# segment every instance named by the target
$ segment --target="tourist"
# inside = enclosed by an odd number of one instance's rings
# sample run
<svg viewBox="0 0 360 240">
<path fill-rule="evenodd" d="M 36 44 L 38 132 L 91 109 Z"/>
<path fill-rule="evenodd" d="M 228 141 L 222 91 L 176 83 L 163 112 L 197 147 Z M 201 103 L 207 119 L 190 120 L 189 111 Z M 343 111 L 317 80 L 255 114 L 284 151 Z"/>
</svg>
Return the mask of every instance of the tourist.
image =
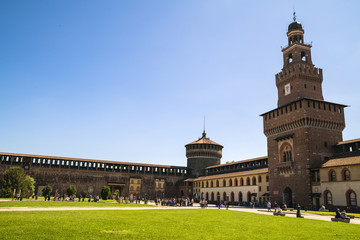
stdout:
<svg viewBox="0 0 360 240">
<path fill-rule="evenodd" d="M 341 217 L 344 219 L 350 219 L 347 215 L 345 210 L 344 209 L 341 213 Z"/>
<path fill-rule="evenodd" d="M 269 200 L 267 203 L 268 212 L 271 212 L 271 202 Z"/>
<path fill-rule="evenodd" d="M 336 210 L 336 214 L 335 218 L 339 218 L 337 219 L 342 218 L 341 214 L 339 209 Z"/>
</svg>

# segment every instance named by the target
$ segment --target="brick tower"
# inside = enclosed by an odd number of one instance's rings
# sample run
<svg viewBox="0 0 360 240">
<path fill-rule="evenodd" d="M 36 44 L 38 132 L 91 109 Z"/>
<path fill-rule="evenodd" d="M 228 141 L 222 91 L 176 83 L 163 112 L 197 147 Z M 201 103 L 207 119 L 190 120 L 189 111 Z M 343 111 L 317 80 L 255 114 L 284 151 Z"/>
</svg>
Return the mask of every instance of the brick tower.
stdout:
<svg viewBox="0 0 360 240">
<path fill-rule="evenodd" d="M 345 127 L 344 112 L 344 105 L 324 101 L 322 90 L 322 69 L 314 67 L 311 58 L 311 45 L 304 42 L 304 32 L 301 23 L 297 22 L 294 12 L 294 20 L 287 28 L 288 46 L 282 49 L 283 55 L 283 67 L 281 72 L 275 75 L 276 84 L 278 91 L 278 108 L 262 114 L 264 126 L 264 133 L 267 139 L 271 199 L 279 203 L 284 202 L 290 207 L 298 203 L 303 206 L 311 206 L 311 169 L 318 167 L 333 154 L 332 146 L 342 140 L 342 131 Z"/>
<path fill-rule="evenodd" d="M 185 145 L 186 151 L 187 163 L 187 167 L 191 168 L 193 176 L 198 176 L 203 175 L 204 168 L 215 165 L 219 165 L 222 156 L 222 152 L 223 146 L 213 141 L 206 137 L 205 129 L 202 134 L 202 137 L 195 141 Z"/>
</svg>

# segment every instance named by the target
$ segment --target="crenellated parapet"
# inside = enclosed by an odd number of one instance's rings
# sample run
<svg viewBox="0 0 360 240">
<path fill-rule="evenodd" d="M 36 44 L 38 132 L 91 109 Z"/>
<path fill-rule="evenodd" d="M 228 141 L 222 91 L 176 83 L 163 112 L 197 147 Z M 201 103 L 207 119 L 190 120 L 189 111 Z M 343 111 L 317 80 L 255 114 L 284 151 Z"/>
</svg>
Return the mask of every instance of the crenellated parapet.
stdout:
<svg viewBox="0 0 360 240">
<path fill-rule="evenodd" d="M 294 63 L 292 64 L 291 64 L 287 67 L 282 69 L 282 71 L 275 75 L 276 83 L 278 85 L 282 82 L 287 80 L 287 81 L 297 77 L 301 78 L 306 79 L 306 78 L 310 80 L 316 81 L 320 83 L 323 81 L 323 76 L 322 69 L 313 66 L 305 63 Z"/>
</svg>

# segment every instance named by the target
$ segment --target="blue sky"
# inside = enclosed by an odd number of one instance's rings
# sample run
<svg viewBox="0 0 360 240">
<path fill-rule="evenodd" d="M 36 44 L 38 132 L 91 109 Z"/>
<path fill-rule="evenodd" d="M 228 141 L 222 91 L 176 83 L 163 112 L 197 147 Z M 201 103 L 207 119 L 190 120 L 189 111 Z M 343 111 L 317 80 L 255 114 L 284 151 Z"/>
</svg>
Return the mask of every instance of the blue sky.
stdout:
<svg viewBox="0 0 360 240">
<path fill-rule="evenodd" d="M 203 117 L 206 116 L 206 130 L 209 137 L 224 146 L 222 162 L 265 156 L 267 152 L 262 120 L 259 115 L 276 107 L 277 95 L 274 75 L 283 69 L 281 47 L 287 44 L 286 30 L 292 20 L 292 11 L 295 4 L 298 19 L 305 28 L 305 41 L 313 43 L 312 54 L 313 63 L 324 70 L 323 92 L 325 100 L 350 105 L 345 111 L 346 127 L 343 133 L 344 140 L 360 138 L 360 111 L 358 70 L 360 66 L 360 27 L 358 16 L 360 5 L 358 1 L 215 1 L 208 0 L 170 1 L 163 0 L 143 1 L 5 1 L 0 1 L 0 90 L 1 125 L 0 151 L 135 162 L 153 163 L 186 166 L 186 161 L 184 145 L 199 138 L 203 128 Z"/>
</svg>

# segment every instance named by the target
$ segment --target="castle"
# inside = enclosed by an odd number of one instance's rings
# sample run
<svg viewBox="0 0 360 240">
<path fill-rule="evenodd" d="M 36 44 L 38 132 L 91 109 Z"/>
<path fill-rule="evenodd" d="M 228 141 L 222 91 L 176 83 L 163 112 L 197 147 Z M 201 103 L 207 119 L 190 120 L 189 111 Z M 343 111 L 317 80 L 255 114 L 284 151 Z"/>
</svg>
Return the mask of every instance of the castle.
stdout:
<svg viewBox="0 0 360 240">
<path fill-rule="evenodd" d="M 201 138 L 186 145 L 187 167 L 123 162 L 10 153 L 1 153 L 0 174 L 11 167 L 20 166 L 35 179 L 38 193 L 46 185 L 51 185 L 56 192 L 63 193 L 69 185 L 75 185 L 80 191 L 85 189 L 97 195 L 103 185 L 110 186 L 112 190 L 119 189 L 122 196 L 138 196 L 150 198 L 175 197 L 189 197 L 197 199 L 206 199 L 210 202 L 226 200 L 234 204 L 246 205 L 250 202 L 262 204 L 269 200 L 286 203 L 290 207 L 297 204 L 310 209 L 317 209 L 323 204 L 330 209 L 341 207 L 353 212 L 360 212 L 358 197 L 360 193 L 360 139 L 343 141 L 342 132 L 345 127 L 344 112 L 345 105 L 325 101 L 322 92 L 322 69 L 314 67 L 311 56 L 311 45 L 304 42 L 304 30 L 301 23 L 295 20 L 289 25 L 287 34 L 288 46 L 282 48 L 283 58 L 283 68 L 275 77 L 278 94 L 277 108 L 262 114 L 268 152 L 267 156 L 224 164 L 220 164 L 223 146 L 209 139 L 204 131 Z"/>
</svg>

